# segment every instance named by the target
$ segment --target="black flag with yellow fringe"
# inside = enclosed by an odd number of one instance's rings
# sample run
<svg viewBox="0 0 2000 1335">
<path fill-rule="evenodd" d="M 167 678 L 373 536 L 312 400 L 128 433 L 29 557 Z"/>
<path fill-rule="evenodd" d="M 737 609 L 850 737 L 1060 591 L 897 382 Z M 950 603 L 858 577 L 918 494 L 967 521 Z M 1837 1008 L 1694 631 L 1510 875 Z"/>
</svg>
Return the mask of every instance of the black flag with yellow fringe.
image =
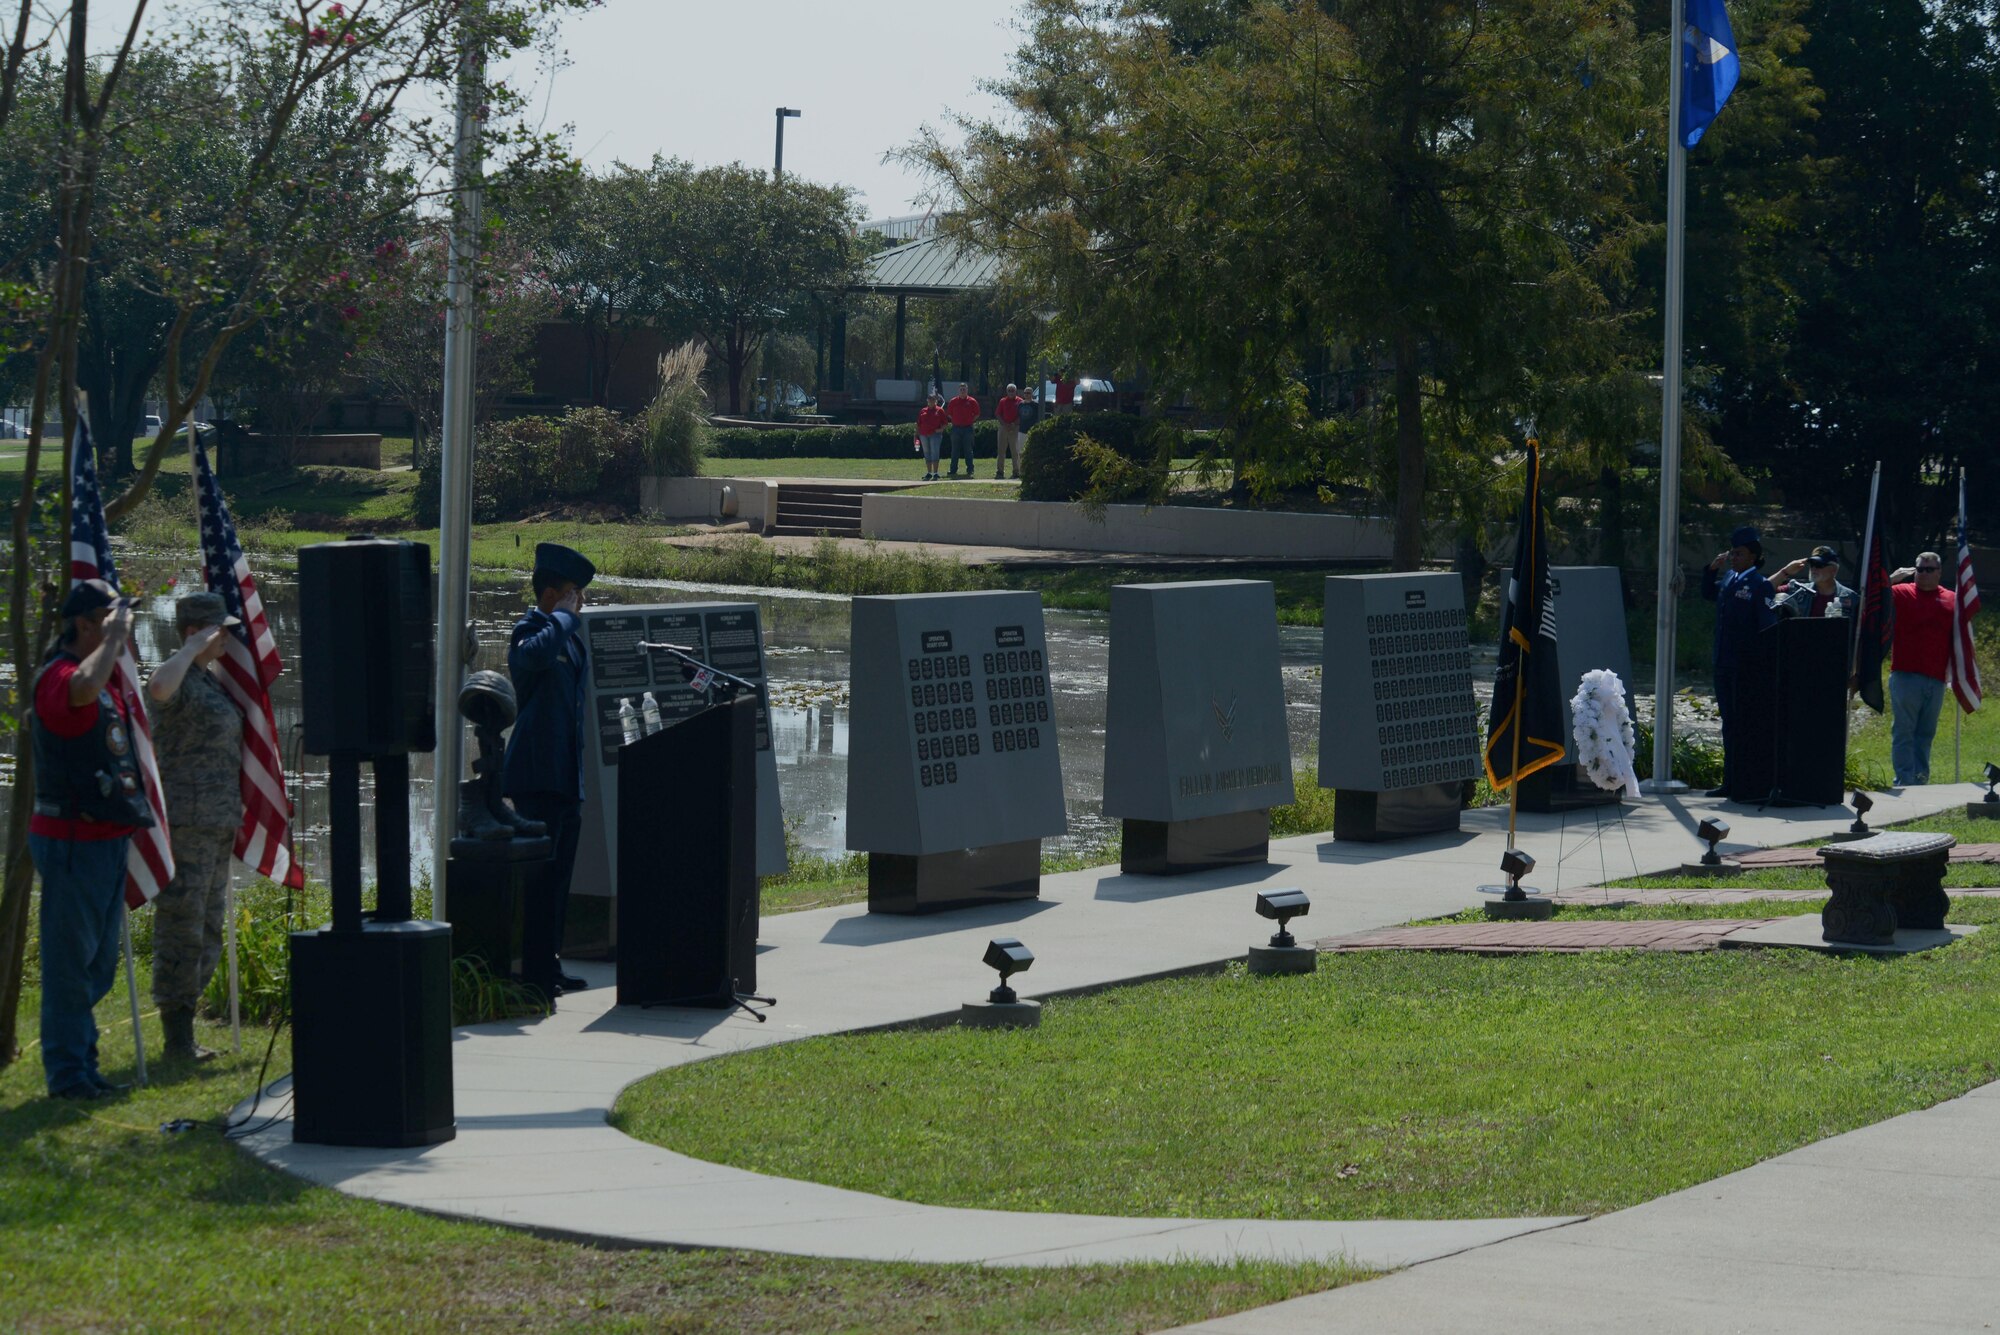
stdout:
<svg viewBox="0 0 2000 1335">
<path fill-rule="evenodd" d="M 1540 499 L 1540 458 L 1538 441 L 1529 439 L 1526 487 L 1518 522 L 1516 552 L 1503 612 L 1489 736 L 1485 751 L 1485 767 L 1490 784 L 1497 791 L 1566 757 L 1562 736 L 1563 709 L 1556 651 L 1556 631 L 1545 529 Z"/>
</svg>

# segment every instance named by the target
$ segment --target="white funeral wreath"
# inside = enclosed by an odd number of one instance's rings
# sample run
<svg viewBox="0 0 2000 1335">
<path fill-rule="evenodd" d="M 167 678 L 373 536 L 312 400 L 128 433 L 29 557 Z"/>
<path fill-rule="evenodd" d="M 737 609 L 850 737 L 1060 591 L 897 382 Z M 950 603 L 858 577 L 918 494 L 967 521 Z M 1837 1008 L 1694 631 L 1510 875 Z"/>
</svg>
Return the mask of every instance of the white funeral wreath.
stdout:
<svg viewBox="0 0 2000 1335">
<path fill-rule="evenodd" d="M 1628 797 L 1636 798 L 1640 792 L 1633 766 L 1635 737 L 1632 719 L 1626 705 L 1624 685 L 1616 673 L 1605 668 L 1585 673 L 1571 702 L 1577 760 L 1595 785 L 1608 791 L 1624 787 Z"/>
</svg>

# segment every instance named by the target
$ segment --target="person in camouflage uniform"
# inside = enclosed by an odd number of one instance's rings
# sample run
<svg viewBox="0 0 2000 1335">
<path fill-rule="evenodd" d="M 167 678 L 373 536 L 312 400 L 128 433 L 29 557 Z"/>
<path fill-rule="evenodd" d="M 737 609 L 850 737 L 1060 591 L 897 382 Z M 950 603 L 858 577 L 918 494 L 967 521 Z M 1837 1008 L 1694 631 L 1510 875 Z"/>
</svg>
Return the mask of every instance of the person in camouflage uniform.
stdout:
<svg viewBox="0 0 2000 1335">
<path fill-rule="evenodd" d="M 183 597 L 176 603 L 176 621 L 183 647 L 155 670 L 147 684 L 153 736 L 170 828 L 175 875 L 155 901 L 153 997 L 160 1010 L 168 1059 L 205 1060 L 215 1054 L 194 1040 L 196 1006 L 220 959 L 233 847 L 243 816 L 239 778 L 242 716 L 223 686 L 218 661 L 226 647 L 227 627 L 237 624 L 219 595 L 204 592 Z"/>
</svg>

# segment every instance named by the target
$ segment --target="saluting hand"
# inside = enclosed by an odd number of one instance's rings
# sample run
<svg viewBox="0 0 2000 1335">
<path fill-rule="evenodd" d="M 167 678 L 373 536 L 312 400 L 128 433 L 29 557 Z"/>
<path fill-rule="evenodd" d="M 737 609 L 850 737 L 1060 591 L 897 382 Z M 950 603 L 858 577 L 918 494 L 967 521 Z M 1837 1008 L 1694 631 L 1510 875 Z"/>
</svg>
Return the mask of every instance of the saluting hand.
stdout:
<svg viewBox="0 0 2000 1335">
<path fill-rule="evenodd" d="M 580 614 L 581 606 L 581 593 L 579 589 L 572 588 L 560 597 L 556 604 L 557 610 L 564 610 L 574 614 Z"/>
<path fill-rule="evenodd" d="M 1708 568 L 1711 572 L 1719 572 L 1728 560 L 1729 552 L 1725 551 L 1720 553 L 1709 563 Z"/>
</svg>

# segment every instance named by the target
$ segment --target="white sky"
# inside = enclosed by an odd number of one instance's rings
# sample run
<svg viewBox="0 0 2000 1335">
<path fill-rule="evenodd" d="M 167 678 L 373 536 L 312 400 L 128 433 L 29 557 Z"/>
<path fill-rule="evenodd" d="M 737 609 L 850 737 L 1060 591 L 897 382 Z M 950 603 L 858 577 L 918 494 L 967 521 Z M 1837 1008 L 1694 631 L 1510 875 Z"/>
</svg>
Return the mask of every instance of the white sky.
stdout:
<svg viewBox="0 0 2000 1335">
<path fill-rule="evenodd" d="M 855 189 L 871 218 L 913 212 L 924 181 L 881 155 L 910 142 L 926 122 L 943 128 L 947 111 L 989 116 L 999 108 L 976 84 L 1002 75 L 1018 42 L 1011 27 L 1017 0 L 950 0 L 936 6 L 857 0 L 606 0 L 600 9 L 564 20 L 563 43 L 569 64 L 550 77 L 520 61 L 505 77 L 534 88 L 545 111 L 545 129 L 573 125 L 572 148 L 594 169 L 619 160 L 642 165 L 656 152 L 707 166 L 737 161 L 768 168 L 774 147 L 774 108 L 782 104 L 804 112 L 786 123 L 785 171 Z M 113 45 L 130 19 L 132 0 L 96 0 L 91 13 L 91 45 L 99 50 Z M 152 0 L 156 10 L 171 14 L 175 0 Z"/>
</svg>

